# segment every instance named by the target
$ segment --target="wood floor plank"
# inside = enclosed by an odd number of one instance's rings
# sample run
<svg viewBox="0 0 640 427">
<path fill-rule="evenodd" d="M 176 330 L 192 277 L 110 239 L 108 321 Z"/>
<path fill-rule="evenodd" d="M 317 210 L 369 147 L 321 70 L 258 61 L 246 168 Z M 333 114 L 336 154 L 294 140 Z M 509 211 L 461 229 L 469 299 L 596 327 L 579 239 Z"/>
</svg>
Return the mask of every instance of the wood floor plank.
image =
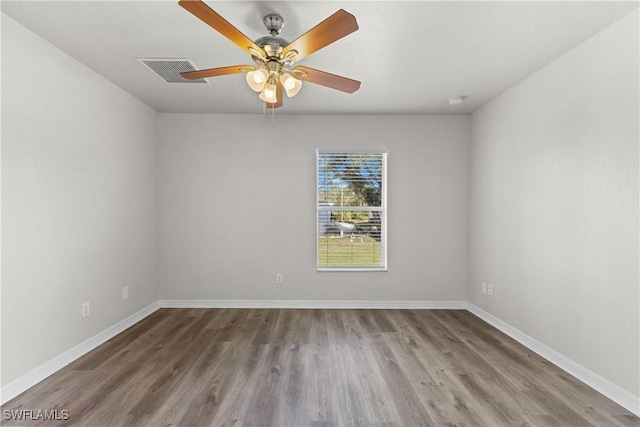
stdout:
<svg viewBox="0 0 640 427">
<path fill-rule="evenodd" d="M 237 425 L 239 419 L 245 411 L 246 396 L 251 387 L 245 387 L 246 383 L 241 380 L 247 377 L 251 379 L 256 378 L 253 374 L 261 355 L 255 352 L 261 347 L 252 346 L 248 343 L 230 342 L 218 358 L 212 361 L 212 366 L 203 377 L 201 389 L 194 394 L 184 416 L 178 425 L 213 425 L 218 426 Z M 238 400 L 231 399 L 241 393 L 242 398 Z"/>
<path fill-rule="evenodd" d="M 280 425 L 276 423 L 278 401 L 281 397 L 280 385 L 283 372 L 283 367 L 281 364 L 282 355 L 285 345 L 283 344 L 268 344 L 263 346 L 255 377 L 249 390 L 247 390 L 247 404 L 239 421 L 241 425 L 250 426 Z"/>
<path fill-rule="evenodd" d="M 338 405 L 341 399 L 336 398 L 338 388 L 342 388 L 344 377 L 343 371 L 332 362 L 328 343 L 319 342 L 302 346 L 302 360 L 306 361 L 303 365 L 304 372 L 302 374 L 305 381 L 301 391 L 301 406 L 304 412 L 294 421 L 299 425 L 307 424 L 318 427 L 323 426 L 341 426 L 339 415 L 340 411 Z"/>
<path fill-rule="evenodd" d="M 149 336 L 152 329 L 160 327 L 172 314 L 166 310 L 158 310 L 150 315 L 146 322 L 140 322 L 100 346 L 99 349 L 95 349 L 71 364 L 70 368 L 74 370 L 91 370 L 98 366 L 125 347 L 130 345 L 131 342 L 145 336 Z"/>
<path fill-rule="evenodd" d="M 138 396 L 134 392 L 147 380 L 160 378 L 162 365 L 147 362 L 149 355 L 155 356 L 160 360 L 172 360 L 179 355 L 170 344 L 175 341 L 179 341 L 193 326 L 193 319 L 189 319 L 183 316 L 176 316 L 180 313 L 171 313 L 171 317 L 166 317 L 166 321 L 160 322 L 158 327 L 150 328 L 145 336 L 167 337 L 159 347 L 157 340 L 144 340 L 140 337 L 110 357 L 104 359 L 102 364 L 95 367 L 92 372 L 93 381 L 92 388 L 93 394 L 83 393 L 77 396 L 71 395 L 67 405 L 68 409 L 76 415 L 69 424 L 83 425 L 78 420 L 89 418 L 96 412 L 102 412 L 101 407 L 111 409 L 126 407 L 132 400 L 123 401 L 118 397 L 123 389 L 130 391 L 129 396 Z M 124 414 L 124 410 L 114 415 L 119 417 Z M 96 394 L 101 399 L 96 399 Z"/>
<path fill-rule="evenodd" d="M 358 343 L 365 342 L 383 341 L 382 333 L 376 326 L 368 314 L 369 310 L 348 309 L 339 311 L 342 318 L 342 323 L 347 335 L 347 339 L 351 342 L 357 345 Z"/>
<path fill-rule="evenodd" d="M 465 405 L 460 397 L 456 395 L 455 386 L 450 380 L 445 382 L 440 380 L 441 376 L 427 368 L 422 360 L 416 355 L 415 348 L 408 345 L 401 335 L 391 334 L 385 334 L 387 343 L 402 367 L 408 373 L 407 377 L 426 410 L 434 421 L 435 425 L 444 425 L 448 424 L 461 425 L 478 425 L 482 417 L 469 405 Z"/>
<path fill-rule="evenodd" d="M 161 309 L 2 406 L 3 411 L 69 410 L 69 420 L 3 420 L 3 425 L 70 426 L 353 426 L 628 426 L 640 427 L 640 419 L 465 310 Z"/>
<path fill-rule="evenodd" d="M 329 343 L 338 344 L 349 343 L 349 334 L 345 328 L 345 327 L 341 313 L 341 310 L 333 309 L 327 309 L 329 310 L 324 310 L 326 323 L 328 341 Z"/>
<path fill-rule="evenodd" d="M 434 376 L 439 377 L 445 382 L 455 386 L 456 396 L 463 397 L 465 402 L 469 402 L 476 410 L 487 406 L 492 408 L 490 422 L 495 425 L 515 425 L 524 423 L 518 401 L 513 396 L 514 386 L 493 367 L 480 358 L 472 351 L 454 334 L 445 328 L 432 311 L 421 312 L 421 311 L 408 310 L 401 312 L 402 316 L 417 336 L 418 344 L 415 353 L 422 361 L 426 368 L 431 371 Z M 528 402 L 531 406 L 531 410 L 538 410 L 532 402 Z"/>
<path fill-rule="evenodd" d="M 214 395 L 216 402 L 215 411 L 211 411 L 211 425 L 219 426 L 238 425 L 239 421 L 247 411 L 248 401 L 247 397 L 250 390 L 254 387 L 256 382 L 259 378 L 257 371 L 261 365 L 260 361 L 264 354 L 264 345 L 255 345 L 245 342 L 232 343 L 227 353 L 228 357 L 216 365 L 219 371 L 216 375 L 218 383 L 212 392 L 218 392 Z M 198 423 L 189 425 L 206 425 L 204 416 Z M 194 408 L 198 408 L 199 403 L 194 403 Z M 220 389 L 219 393 L 216 388 Z"/>
<path fill-rule="evenodd" d="M 372 348 L 382 372 L 382 375 L 386 384 L 389 389 L 392 400 L 400 417 L 401 425 L 420 426 L 434 426 L 435 422 L 421 402 L 413 387 L 401 367 L 398 361 L 386 342 L 371 343 Z"/>
<path fill-rule="evenodd" d="M 148 424 L 153 426 L 166 425 L 188 424 L 190 420 L 201 418 L 205 420 L 210 416 L 202 414 L 207 408 L 206 402 L 198 401 L 199 397 L 206 395 L 205 390 L 210 383 L 216 380 L 209 376 L 215 373 L 213 367 L 222 356 L 223 352 L 228 349 L 229 343 L 212 341 L 205 344 L 206 350 L 196 353 L 197 357 L 182 379 L 172 389 L 167 398 L 162 404 L 163 410 L 154 412 L 148 419 Z M 193 400 L 197 401 L 195 405 Z"/>
<path fill-rule="evenodd" d="M 371 317 L 377 328 L 381 332 L 397 332 L 396 326 L 394 324 L 391 320 L 389 316 L 399 310 L 384 310 L 378 309 L 376 310 L 369 310 L 368 313 Z"/>
<path fill-rule="evenodd" d="M 242 326 L 242 333 L 237 335 L 237 341 L 245 341 L 250 340 L 251 343 L 255 345 L 268 343 L 276 322 L 279 315 L 279 310 L 266 310 L 256 309 L 250 311 L 250 312 Z"/>
<path fill-rule="evenodd" d="M 548 363 L 541 363 L 544 359 L 532 356 L 531 352 L 522 346 L 504 345 L 516 343 L 503 334 L 495 335 L 475 321 L 470 322 L 468 317 L 458 313 L 447 313 L 449 328 L 456 328 L 463 331 L 471 337 L 466 340 L 482 358 L 492 365 L 501 369 L 512 378 L 522 391 L 541 406 L 552 409 L 549 418 L 553 418 L 558 425 L 574 424 L 588 421 L 600 425 L 615 425 L 617 422 L 615 418 L 591 407 L 591 402 L 601 396 L 597 393 L 578 381 L 571 384 L 557 379 L 568 377 L 575 381 L 573 377 L 559 373 L 557 369 L 550 370 Z M 549 399 L 553 399 L 557 403 L 551 406 L 544 403 Z M 571 400 L 567 400 L 567 393 L 571 396 Z M 603 401 L 602 405 L 606 406 L 608 402 Z M 551 381 L 554 387 L 548 387 Z"/>
<path fill-rule="evenodd" d="M 216 340 L 222 342 L 232 341 L 238 335 L 237 332 L 250 312 L 249 310 L 221 309 L 206 327 L 217 332 Z"/>
<path fill-rule="evenodd" d="M 271 344 L 283 344 L 293 342 L 294 338 L 298 333 L 298 328 L 296 324 L 297 317 L 296 310 L 290 309 L 281 309 L 278 316 L 268 342 Z"/>
<path fill-rule="evenodd" d="M 446 342 L 452 350 L 449 356 L 457 361 L 456 375 L 463 386 L 471 393 L 481 398 L 484 404 L 492 406 L 501 423 L 512 425 L 525 423 L 522 414 L 539 413 L 542 409 L 536 406 L 527 395 L 522 394 L 516 399 L 518 392 L 517 386 L 511 377 L 506 376 L 498 369 L 486 361 L 481 355 L 465 344 L 460 332 L 447 328 L 446 322 L 442 322 L 440 316 L 445 311 L 437 310 L 426 312 L 423 321 L 436 325 L 437 332 L 434 339 Z M 525 405 L 527 410 L 523 409 Z"/>
<path fill-rule="evenodd" d="M 329 341 L 328 330 L 326 315 L 326 310 L 320 310 L 306 310 L 311 317 L 310 327 L 309 334 L 309 344 L 328 344 Z"/>
<path fill-rule="evenodd" d="M 204 328 L 210 320 L 206 316 L 194 317 L 193 326 L 186 331 L 175 343 L 176 345 L 173 349 L 173 357 L 166 357 L 164 365 L 160 372 L 150 377 L 154 379 L 148 386 L 146 393 L 136 400 L 132 401 L 133 405 L 128 409 L 127 414 L 130 418 L 130 423 L 136 425 L 150 425 L 150 421 L 159 410 L 166 411 L 165 404 L 180 387 L 195 363 L 202 354 L 202 337 L 206 336 L 208 331 Z"/>
<path fill-rule="evenodd" d="M 304 375 L 305 371 L 303 357 L 303 344 L 296 342 L 297 343 L 284 345 L 280 361 L 281 371 L 279 389 L 279 397 L 277 403 L 275 425 L 299 425 L 301 421 L 308 422 L 306 411 L 302 404 L 303 400 L 303 391 L 307 384 L 305 384 L 306 379 Z"/>
<path fill-rule="evenodd" d="M 392 426 L 393 425 L 401 425 L 397 408 L 391 402 L 391 394 L 389 389 L 386 385 L 380 367 L 377 363 L 370 342 L 363 342 L 353 345 L 344 345 L 333 348 L 339 356 L 339 361 L 346 379 L 343 398 L 348 406 L 348 415 L 350 425 L 353 421 L 356 425 L 369 426 L 375 424 Z"/>
</svg>

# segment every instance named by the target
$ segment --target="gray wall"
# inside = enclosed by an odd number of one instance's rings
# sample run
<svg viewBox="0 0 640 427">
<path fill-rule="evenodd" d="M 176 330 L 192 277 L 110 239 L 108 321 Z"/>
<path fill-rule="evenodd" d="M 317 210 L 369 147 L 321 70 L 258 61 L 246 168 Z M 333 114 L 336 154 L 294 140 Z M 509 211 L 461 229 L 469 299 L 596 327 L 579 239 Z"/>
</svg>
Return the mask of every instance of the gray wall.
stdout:
<svg viewBox="0 0 640 427">
<path fill-rule="evenodd" d="M 634 394 L 639 395 L 639 343 L 638 154 L 639 135 L 638 126 L 638 13 L 634 12 L 530 77 L 472 115 L 469 300 L 504 321 Z M 482 280 L 492 284 L 496 290 L 493 299 L 480 293 Z"/>
<path fill-rule="evenodd" d="M 271 115 L 160 115 L 160 220 L 159 295 L 161 299 L 406 300 L 466 300 L 469 118 L 460 116 L 425 117 L 389 116 L 287 116 L 276 114 L 273 128 Z M 388 232 L 389 271 L 365 273 L 317 273 L 315 265 L 315 150 L 319 147 L 384 147 L 388 149 Z M 284 285 L 275 285 L 275 273 L 284 274 Z"/>
<path fill-rule="evenodd" d="M 2 14 L 2 356 L 2 381 L 4 385 L 157 300 L 156 291 L 156 247 L 155 224 L 157 144 L 157 117 L 154 111 L 6 16 Z M 91 316 L 81 318 L 81 303 L 91 302 Z M 122 302 L 120 289 L 129 286 L 130 298 Z"/>
</svg>

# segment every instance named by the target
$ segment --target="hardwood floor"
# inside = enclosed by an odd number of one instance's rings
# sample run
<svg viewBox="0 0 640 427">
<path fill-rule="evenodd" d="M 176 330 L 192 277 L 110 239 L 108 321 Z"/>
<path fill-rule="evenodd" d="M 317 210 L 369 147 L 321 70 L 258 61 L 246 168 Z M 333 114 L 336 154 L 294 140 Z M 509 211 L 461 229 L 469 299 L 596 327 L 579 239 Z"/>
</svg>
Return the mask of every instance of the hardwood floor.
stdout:
<svg viewBox="0 0 640 427">
<path fill-rule="evenodd" d="M 640 426 L 638 418 L 465 310 L 308 310 L 286 309 L 161 309 L 1 407 L 5 416 L 7 410 L 49 410 L 68 411 L 68 420 L 3 421 L 3 425 L 152 426 L 170 425 L 217 426 L 456 426 Z"/>
</svg>

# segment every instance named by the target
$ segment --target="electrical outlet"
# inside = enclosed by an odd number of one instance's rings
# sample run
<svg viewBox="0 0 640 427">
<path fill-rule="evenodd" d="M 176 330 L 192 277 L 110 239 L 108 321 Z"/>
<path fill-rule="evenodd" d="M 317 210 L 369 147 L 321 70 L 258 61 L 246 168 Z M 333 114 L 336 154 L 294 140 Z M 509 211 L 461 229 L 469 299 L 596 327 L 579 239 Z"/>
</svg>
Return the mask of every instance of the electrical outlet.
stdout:
<svg viewBox="0 0 640 427">
<path fill-rule="evenodd" d="M 494 292 L 493 285 L 489 284 L 488 286 L 487 284 L 487 292 L 488 296 L 493 296 L 493 290 Z"/>
<path fill-rule="evenodd" d="M 128 299 L 129 295 L 129 291 L 128 287 L 123 287 L 122 290 L 122 300 L 124 300 Z"/>
<path fill-rule="evenodd" d="M 279 273 L 277 274 L 276 275 L 276 284 L 283 284 L 283 275 Z"/>
<path fill-rule="evenodd" d="M 86 302 L 82 304 L 82 317 L 86 317 L 90 315 L 90 306 L 89 302 Z"/>
<path fill-rule="evenodd" d="M 487 284 L 486 282 L 482 282 L 482 292 L 483 294 L 487 294 Z"/>
</svg>

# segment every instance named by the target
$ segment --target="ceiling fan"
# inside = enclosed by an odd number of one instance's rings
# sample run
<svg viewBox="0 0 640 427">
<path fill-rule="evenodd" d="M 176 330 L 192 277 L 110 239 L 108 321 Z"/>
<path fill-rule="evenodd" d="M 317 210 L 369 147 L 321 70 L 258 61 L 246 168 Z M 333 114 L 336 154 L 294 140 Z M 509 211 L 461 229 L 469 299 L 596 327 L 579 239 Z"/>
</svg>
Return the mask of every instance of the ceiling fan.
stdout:
<svg viewBox="0 0 640 427">
<path fill-rule="evenodd" d="M 259 98 L 265 102 L 268 108 L 276 108 L 283 105 L 283 89 L 289 98 L 295 96 L 301 88 L 303 81 L 317 84 L 348 93 L 352 93 L 359 89 L 361 82 L 304 66 L 294 66 L 294 63 L 357 30 L 358 26 L 354 16 L 341 9 L 290 43 L 278 36 L 284 23 L 283 18 L 278 14 L 269 14 L 264 17 L 263 21 L 270 35 L 253 41 L 237 29 L 220 15 L 200 0 L 180 0 L 178 4 L 250 54 L 256 65 L 238 65 L 185 72 L 180 74 L 187 79 L 199 79 L 246 72 L 246 80 L 251 89 L 260 93 Z"/>
</svg>

